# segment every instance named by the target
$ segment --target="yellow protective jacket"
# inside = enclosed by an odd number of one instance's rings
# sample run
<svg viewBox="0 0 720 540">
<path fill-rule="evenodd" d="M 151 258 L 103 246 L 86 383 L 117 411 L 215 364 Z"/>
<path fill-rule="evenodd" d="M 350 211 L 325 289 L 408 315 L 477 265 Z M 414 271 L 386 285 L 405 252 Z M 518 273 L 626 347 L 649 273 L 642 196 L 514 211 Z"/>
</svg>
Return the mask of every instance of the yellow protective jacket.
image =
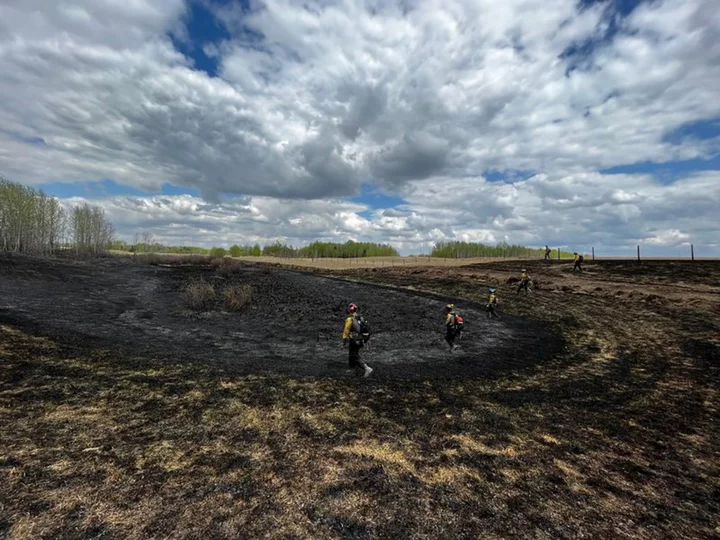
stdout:
<svg viewBox="0 0 720 540">
<path fill-rule="evenodd" d="M 497 305 L 497 299 L 495 294 L 493 293 L 492 292 L 489 296 L 488 303 L 490 305 Z"/>
<path fill-rule="evenodd" d="M 353 326 L 353 321 L 355 317 L 355 313 L 347 318 L 345 322 L 344 327 L 342 338 L 343 340 L 347 340 L 353 337 L 357 337 L 352 330 Z"/>
<path fill-rule="evenodd" d="M 456 323 L 455 322 L 455 317 L 456 315 L 454 311 L 452 311 L 447 314 L 445 321 L 446 326 L 451 326 Z"/>
<path fill-rule="evenodd" d="M 529 276 L 527 272 L 522 272 L 521 276 L 521 280 L 524 282 L 529 281 Z"/>
</svg>

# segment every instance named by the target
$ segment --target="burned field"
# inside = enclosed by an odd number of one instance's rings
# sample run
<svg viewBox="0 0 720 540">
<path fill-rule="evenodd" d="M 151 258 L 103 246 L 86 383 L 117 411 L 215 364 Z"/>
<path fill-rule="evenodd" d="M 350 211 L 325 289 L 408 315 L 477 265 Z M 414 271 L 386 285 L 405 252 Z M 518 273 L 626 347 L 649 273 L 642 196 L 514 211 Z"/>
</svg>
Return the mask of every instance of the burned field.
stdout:
<svg viewBox="0 0 720 540">
<path fill-rule="evenodd" d="M 348 303 L 358 303 L 365 318 L 372 322 L 373 339 L 366 359 L 379 367 L 376 378 L 455 378 L 476 375 L 495 376 L 512 369 L 538 364 L 553 356 L 560 346 L 561 338 L 546 325 L 521 317 L 508 316 L 499 321 L 487 321 L 481 304 L 459 300 L 458 306 L 472 324 L 463 337 L 461 350 L 450 357 L 444 339 L 444 306 L 451 298 L 391 289 L 303 273 L 237 264 L 135 265 L 125 260 L 110 258 L 96 261 L 94 266 L 71 261 L 7 260 L 0 288 L 0 322 L 31 329 L 34 333 L 91 348 L 102 346 L 124 354 L 150 354 L 154 357 L 205 365 L 221 365 L 230 372 L 259 374 L 278 373 L 296 376 L 346 377 L 347 353 L 342 347 L 341 336 Z M 183 290 L 189 285 L 200 283 L 211 288 L 215 295 L 200 311 L 187 307 Z M 235 312 L 228 310 L 222 300 L 225 291 L 240 284 L 248 286 L 253 297 L 246 307 Z"/>
<path fill-rule="evenodd" d="M 720 471 L 718 405 L 720 287 L 717 262 L 589 263 L 583 276 L 573 275 L 567 263 L 526 263 L 538 287 L 531 296 L 516 295 L 510 282 L 524 263 L 504 262 L 457 268 L 384 268 L 337 272 L 329 278 L 267 267 L 149 266 L 109 258 L 86 263 L 9 258 L 0 260 L 0 537 L 21 538 L 257 538 L 702 538 L 720 534 Z M 365 357 L 377 369 L 370 380 L 356 379 L 346 373 L 346 352 L 338 340 L 348 301 L 358 302 L 374 326 L 373 349 Z M 471 326 L 456 355 L 449 355 L 442 340 L 442 305 L 453 298 Z M 186 285 L 202 279 L 218 293 L 206 312 L 187 309 L 181 293 Z M 253 300 L 240 311 L 227 311 L 220 300 L 226 287 L 241 283 L 252 286 Z M 499 288 L 501 321 L 486 321 L 482 308 L 487 285 Z"/>
</svg>

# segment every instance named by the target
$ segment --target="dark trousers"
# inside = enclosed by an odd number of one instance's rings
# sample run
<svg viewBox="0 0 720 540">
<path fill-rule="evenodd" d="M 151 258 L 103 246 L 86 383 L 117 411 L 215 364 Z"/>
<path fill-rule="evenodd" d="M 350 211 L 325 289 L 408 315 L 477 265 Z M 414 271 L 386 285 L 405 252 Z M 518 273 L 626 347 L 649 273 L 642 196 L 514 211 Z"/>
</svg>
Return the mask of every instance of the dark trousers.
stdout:
<svg viewBox="0 0 720 540">
<path fill-rule="evenodd" d="M 575 261 L 574 268 L 573 266 L 573 271 L 577 270 L 576 269 L 581 272 L 582 270 L 581 264 L 583 264 L 579 261 Z"/>
<path fill-rule="evenodd" d="M 446 330 L 446 334 L 445 339 L 449 346 L 451 347 L 455 344 L 454 343 L 456 336 L 456 332 L 454 328 L 450 326 L 448 326 Z"/>
<path fill-rule="evenodd" d="M 359 368 L 364 369 L 366 366 L 364 362 L 360 358 L 360 351 L 364 345 L 361 341 L 357 342 L 353 340 L 349 340 L 349 367 L 354 369 Z"/>
<path fill-rule="evenodd" d="M 549 260 L 551 259 L 550 254 L 548 251 L 545 255 L 545 260 Z"/>
<path fill-rule="evenodd" d="M 523 280 L 518 287 L 517 292 L 518 295 L 522 289 L 523 290 L 524 289 L 526 294 L 528 293 L 529 287 L 529 281 L 527 281 Z"/>
<path fill-rule="evenodd" d="M 499 318 L 499 316 L 496 312 L 495 309 L 495 305 L 491 304 L 488 304 L 486 308 L 487 313 L 487 317 L 490 318 L 492 317 Z"/>
</svg>

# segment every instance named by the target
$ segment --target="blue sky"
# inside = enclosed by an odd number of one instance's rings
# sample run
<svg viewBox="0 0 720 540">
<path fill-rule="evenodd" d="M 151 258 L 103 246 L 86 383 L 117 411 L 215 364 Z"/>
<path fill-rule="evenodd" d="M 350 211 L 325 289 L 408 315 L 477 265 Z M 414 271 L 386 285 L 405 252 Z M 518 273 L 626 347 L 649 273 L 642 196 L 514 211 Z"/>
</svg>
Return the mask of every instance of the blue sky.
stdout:
<svg viewBox="0 0 720 540">
<path fill-rule="evenodd" d="M 106 209 L 125 239 L 152 223 L 156 237 L 167 242 L 218 245 L 225 243 L 356 239 L 391 243 L 405 253 L 423 252 L 440 240 L 524 243 L 623 253 L 640 242 L 657 253 L 683 253 L 691 242 L 719 254 L 717 207 L 720 202 L 720 44 L 720 16 L 713 0 L 584 0 L 580 2 L 514 0 L 503 3 L 455 0 L 451 9 L 434 2 L 279 0 L 179 0 L 112 3 L 77 0 L 61 3 L 0 5 L 0 71 L 11 74 L 0 85 L 0 173 L 63 199 L 88 200 Z"/>
<path fill-rule="evenodd" d="M 160 190 L 154 191 L 149 191 L 118 183 L 110 179 L 105 179 L 97 182 L 81 182 L 77 183 L 61 182 L 42 183 L 34 186 L 38 189 L 43 190 L 46 194 L 61 198 L 81 197 L 91 199 L 102 199 L 115 196 L 132 196 L 173 195 L 189 195 L 199 197 L 199 192 L 195 189 L 180 187 L 167 183 L 162 185 Z"/>
<path fill-rule="evenodd" d="M 201 2 L 193 1 L 188 4 L 188 13 L 184 21 L 187 36 L 179 39 L 171 33 L 169 34 L 176 49 L 192 59 L 194 68 L 205 72 L 210 76 L 217 76 L 218 66 L 218 58 L 206 54 L 203 48 L 208 45 L 217 45 L 231 38 L 230 34 L 216 17 L 211 10 L 204 6 Z"/>
</svg>

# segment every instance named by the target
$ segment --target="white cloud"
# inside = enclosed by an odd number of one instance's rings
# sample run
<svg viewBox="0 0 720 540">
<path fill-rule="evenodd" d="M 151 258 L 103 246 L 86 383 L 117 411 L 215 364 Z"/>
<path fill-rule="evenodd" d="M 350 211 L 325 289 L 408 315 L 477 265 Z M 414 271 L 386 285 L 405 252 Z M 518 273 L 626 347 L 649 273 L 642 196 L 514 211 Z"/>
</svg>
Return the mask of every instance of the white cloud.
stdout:
<svg viewBox="0 0 720 540">
<path fill-rule="evenodd" d="M 597 174 L 552 178 L 542 175 L 511 185 L 487 182 L 482 179 L 445 179 L 442 189 L 429 189 L 427 181 L 407 184 L 405 194 L 407 204 L 388 210 L 371 210 L 364 205 L 334 200 L 299 201 L 262 197 L 248 197 L 213 203 L 189 196 L 119 197 L 89 201 L 103 207 L 123 238 L 130 241 L 137 232 L 152 230 L 159 241 L 176 244 L 182 243 L 208 246 L 256 243 L 268 244 L 277 240 L 299 246 L 318 240 L 343 242 L 352 239 L 391 243 L 404 253 L 428 252 L 435 242 L 454 239 L 495 244 L 501 241 L 538 246 L 546 244 L 587 251 L 594 246 L 598 254 L 619 253 L 633 249 L 636 244 L 667 249 L 668 253 L 685 254 L 684 246 L 692 242 L 706 255 L 720 255 L 720 244 L 717 233 L 717 210 L 720 206 L 720 172 L 695 175 L 670 186 L 643 175 L 615 175 L 607 177 Z M 559 199 L 557 189 L 548 193 L 548 187 L 565 186 L 573 199 Z M 75 204 L 86 200 L 75 197 L 67 202 Z"/>
<path fill-rule="evenodd" d="M 0 172 L 24 182 L 112 180 L 143 189 L 156 189 L 165 182 L 198 189 L 207 202 L 183 198 L 105 200 L 125 228 L 150 220 L 179 238 L 208 240 L 204 230 L 269 239 L 351 235 L 394 242 L 410 250 L 447 237 L 516 242 L 620 245 L 653 238 L 658 245 L 671 245 L 700 230 L 717 230 L 708 206 L 717 200 L 717 184 L 702 184 L 714 175 L 694 175 L 669 187 L 643 176 L 600 176 L 599 169 L 639 161 L 668 161 L 708 156 L 720 149 L 719 139 L 668 141 L 665 135 L 688 123 L 720 116 L 720 13 L 713 0 L 661 0 L 641 4 L 628 18 L 619 19 L 601 2 L 583 10 L 568 0 L 430 0 L 419 2 L 258 0 L 248 13 L 235 2 L 213 8 L 232 38 L 202 46 L 219 64 L 219 77 L 211 78 L 174 49 L 169 33 L 185 41 L 188 5 L 180 0 L 162 2 L 97 0 L 0 2 L 0 154 Z M 358 215 L 358 207 L 335 199 L 357 193 L 363 183 L 376 184 L 405 196 L 409 204 L 391 212 Z M 535 177 L 506 184 L 487 184 L 481 174 L 492 169 L 535 172 Z M 222 193 L 252 196 L 247 205 L 220 203 Z M 585 58 L 562 53 L 594 41 L 594 52 Z M 616 18 L 618 34 L 603 41 L 611 16 Z"/>
</svg>

